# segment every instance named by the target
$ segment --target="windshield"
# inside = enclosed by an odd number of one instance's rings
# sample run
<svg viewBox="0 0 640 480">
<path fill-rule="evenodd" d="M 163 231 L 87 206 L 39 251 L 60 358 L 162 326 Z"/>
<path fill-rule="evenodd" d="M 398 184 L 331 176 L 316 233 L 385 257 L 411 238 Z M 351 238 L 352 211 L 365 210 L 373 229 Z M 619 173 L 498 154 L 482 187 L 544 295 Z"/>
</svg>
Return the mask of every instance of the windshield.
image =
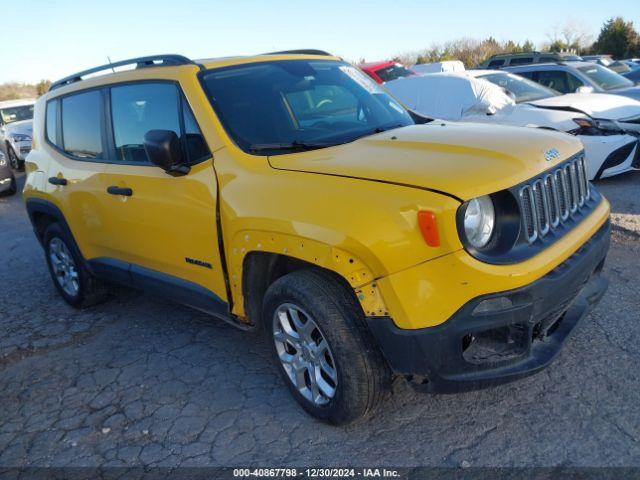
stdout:
<svg viewBox="0 0 640 480">
<path fill-rule="evenodd" d="M 11 107 L 7 107 L 0 109 L 0 119 L 2 124 L 7 124 L 18 121 L 25 120 L 29 120 L 33 118 L 34 105 L 23 105 L 21 106 Z"/>
<path fill-rule="evenodd" d="M 596 64 L 586 66 L 578 67 L 578 70 L 582 72 L 601 88 L 605 90 L 609 90 L 621 88 L 630 87 L 634 85 L 634 83 L 620 75 L 606 68 Z"/>
<path fill-rule="evenodd" d="M 356 68 L 343 62 L 312 60 L 288 60 L 246 64 L 210 70 L 202 74 L 202 81 L 213 107 L 227 131 L 239 147 L 248 153 L 267 155 L 316 148 L 320 148 L 353 141 L 359 138 L 393 128 L 415 123 L 407 111 L 379 88 L 377 84 Z"/>
<path fill-rule="evenodd" d="M 491 73 L 478 77 L 487 80 L 503 88 L 514 95 L 516 103 L 528 102 L 560 95 L 559 93 L 525 78 L 516 75 L 504 73 Z"/>
<path fill-rule="evenodd" d="M 394 64 L 377 70 L 375 72 L 380 78 L 383 82 L 387 82 L 395 80 L 401 78 L 413 75 L 415 74 L 412 71 L 398 64 Z"/>
</svg>

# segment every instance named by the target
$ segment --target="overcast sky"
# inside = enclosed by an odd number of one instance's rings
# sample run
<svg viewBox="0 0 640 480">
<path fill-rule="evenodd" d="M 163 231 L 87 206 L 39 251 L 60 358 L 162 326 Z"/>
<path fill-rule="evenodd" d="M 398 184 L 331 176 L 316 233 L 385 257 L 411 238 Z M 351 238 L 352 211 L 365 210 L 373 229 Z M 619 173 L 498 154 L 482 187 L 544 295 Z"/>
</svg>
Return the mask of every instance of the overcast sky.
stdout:
<svg viewBox="0 0 640 480">
<path fill-rule="evenodd" d="M 3 38 L 0 54 L 0 82 L 11 81 L 35 82 L 43 78 L 54 80 L 83 69 L 105 63 L 109 55 L 113 61 L 150 54 L 177 53 L 196 58 L 249 54 L 293 48 L 320 48 L 352 60 L 364 58 L 371 60 L 384 59 L 403 52 L 419 50 L 432 44 L 462 37 L 482 38 L 491 35 L 499 40 L 532 41 L 537 44 L 545 42 L 555 26 L 571 19 L 596 36 L 603 22 L 610 17 L 620 15 L 640 26 L 640 0 L 587 0 L 562 2 L 555 0 L 486 1 L 456 0 L 443 1 L 415 0 L 376 1 L 344 0 L 293 1 L 287 0 L 184 0 L 165 2 L 158 0 L 18 0 L 0 0 Z"/>
</svg>

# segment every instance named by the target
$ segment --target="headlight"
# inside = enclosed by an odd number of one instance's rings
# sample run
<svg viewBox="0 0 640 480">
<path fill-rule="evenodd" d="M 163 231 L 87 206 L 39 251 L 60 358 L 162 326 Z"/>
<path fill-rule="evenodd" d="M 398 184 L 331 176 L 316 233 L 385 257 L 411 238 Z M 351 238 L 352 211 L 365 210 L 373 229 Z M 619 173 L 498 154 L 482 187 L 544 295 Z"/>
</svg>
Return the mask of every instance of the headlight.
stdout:
<svg viewBox="0 0 640 480">
<path fill-rule="evenodd" d="M 473 248 L 480 249 L 486 246 L 491 239 L 495 225 L 495 212 L 493 203 L 490 197 L 486 195 L 470 200 L 467 204 L 464 214 L 464 231 L 467 241 Z"/>
<path fill-rule="evenodd" d="M 614 120 L 600 119 L 574 118 L 573 121 L 577 124 L 579 128 L 567 132 L 576 135 L 601 136 L 610 135 L 615 135 L 625 133 Z"/>
<path fill-rule="evenodd" d="M 29 135 L 23 134 L 12 134 L 11 136 L 15 142 L 30 141 L 31 141 L 31 137 Z"/>
</svg>

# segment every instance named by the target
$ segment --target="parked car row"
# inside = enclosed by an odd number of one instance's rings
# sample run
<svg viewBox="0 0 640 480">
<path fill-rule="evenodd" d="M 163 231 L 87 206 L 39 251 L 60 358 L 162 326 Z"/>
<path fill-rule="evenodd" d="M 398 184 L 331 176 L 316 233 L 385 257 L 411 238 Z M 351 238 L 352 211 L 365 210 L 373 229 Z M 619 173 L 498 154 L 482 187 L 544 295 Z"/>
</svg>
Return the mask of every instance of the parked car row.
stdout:
<svg viewBox="0 0 640 480">
<path fill-rule="evenodd" d="M 31 149 L 32 139 L 32 124 L 33 112 L 35 100 L 31 99 L 20 99 L 0 102 L 0 144 L 4 150 L 11 166 L 17 170 L 22 169 L 24 164 L 25 159 Z"/>
<path fill-rule="evenodd" d="M 595 61 L 606 61 L 595 57 L 588 62 L 578 59 L 566 60 L 567 55 L 532 53 L 498 55 L 484 62 L 487 66 L 501 67 L 500 70 L 483 69 L 465 70 L 462 62 L 450 61 L 415 65 L 409 68 L 396 64 L 395 70 L 403 73 L 395 77 L 387 76 L 385 80 L 371 75 L 377 64 L 367 64 L 363 70 L 370 75 L 405 106 L 427 117 L 452 121 L 512 125 L 557 130 L 577 137 L 584 144 L 588 176 L 591 180 L 612 176 L 640 167 L 640 88 L 631 81 Z"/>
<path fill-rule="evenodd" d="M 0 151 L 0 195 L 10 195 L 15 194 L 17 189 L 15 177 L 11 167 L 8 162 L 5 155 Z"/>
</svg>

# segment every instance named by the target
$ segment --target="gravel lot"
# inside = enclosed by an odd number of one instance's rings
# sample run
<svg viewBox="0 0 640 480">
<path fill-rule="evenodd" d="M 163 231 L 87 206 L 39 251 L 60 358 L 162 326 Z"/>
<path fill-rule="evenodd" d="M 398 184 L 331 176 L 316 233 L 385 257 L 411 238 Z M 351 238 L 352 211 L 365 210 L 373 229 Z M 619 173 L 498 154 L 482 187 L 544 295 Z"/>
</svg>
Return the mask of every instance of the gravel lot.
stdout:
<svg viewBox="0 0 640 480">
<path fill-rule="evenodd" d="M 613 203 L 614 235 L 606 271 L 612 284 L 601 303 L 569 342 L 557 361 L 541 374 L 509 385 L 468 394 L 437 396 L 418 394 L 401 381 L 395 383 L 392 397 L 374 416 L 345 428 L 330 427 L 312 420 L 295 404 L 271 364 L 262 340 L 197 312 L 138 292 L 122 292 L 109 302 L 82 312 L 67 307 L 52 287 L 41 250 L 31 230 L 20 196 L 0 199 L 0 434 L 0 466 L 190 466 L 219 465 L 452 466 L 607 466 L 640 466 L 640 308 L 638 274 L 640 270 L 640 172 L 601 182 L 598 186 Z"/>
</svg>

